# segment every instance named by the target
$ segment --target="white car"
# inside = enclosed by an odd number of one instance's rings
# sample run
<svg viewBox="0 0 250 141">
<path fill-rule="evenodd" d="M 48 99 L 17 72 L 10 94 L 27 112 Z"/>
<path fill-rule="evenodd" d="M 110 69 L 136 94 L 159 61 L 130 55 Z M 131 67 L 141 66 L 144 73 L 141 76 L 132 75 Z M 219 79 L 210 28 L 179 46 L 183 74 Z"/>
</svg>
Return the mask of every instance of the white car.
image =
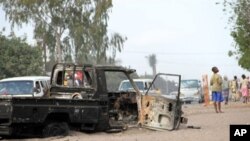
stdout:
<svg viewBox="0 0 250 141">
<path fill-rule="evenodd" d="M 24 76 L 22 77 L 16 77 L 8 78 L 0 80 L 0 97 L 40 97 L 44 96 L 47 92 L 50 86 L 50 77 L 46 76 Z"/>
<path fill-rule="evenodd" d="M 152 83 L 153 80 L 151 79 L 133 79 L 133 80 L 142 94 L 145 94 L 149 87 Z M 130 80 L 123 80 L 120 84 L 118 90 L 121 91 L 129 91 L 134 90 L 134 89 L 129 81 Z M 154 89 L 154 87 L 151 87 L 151 89 Z"/>
</svg>

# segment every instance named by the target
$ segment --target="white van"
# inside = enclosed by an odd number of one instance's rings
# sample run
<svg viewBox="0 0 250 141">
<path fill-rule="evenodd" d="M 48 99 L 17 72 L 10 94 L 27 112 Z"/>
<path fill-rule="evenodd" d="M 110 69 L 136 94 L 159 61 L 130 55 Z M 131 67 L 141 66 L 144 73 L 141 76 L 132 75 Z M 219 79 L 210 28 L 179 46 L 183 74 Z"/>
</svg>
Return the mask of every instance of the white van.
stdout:
<svg viewBox="0 0 250 141">
<path fill-rule="evenodd" d="M 137 86 L 141 93 L 142 91 L 143 95 L 145 92 L 146 94 L 146 92 L 152 83 L 153 80 L 151 79 L 133 79 L 133 80 Z M 120 84 L 118 90 L 121 91 L 127 91 L 134 90 L 134 89 L 131 84 L 129 80 L 123 80 Z M 151 89 L 154 89 L 154 87 L 151 87 Z"/>
<path fill-rule="evenodd" d="M 16 77 L 8 78 L 0 80 L 0 97 L 40 97 L 45 96 L 50 86 L 50 77 L 46 76 L 24 76 L 20 77 Z"/>
<path fill-rule="evenodd" d="M 190 103 L 195 102 L 202 103 L 204 101 L 204 97 L 202 89 L 201 81 L 197 79 L 184 79 L 186 80 L 181 80 L 181 84 L 180 93 L 181 91 L 180 99 L 181 99 L 186 103 Z"/>
</svg>

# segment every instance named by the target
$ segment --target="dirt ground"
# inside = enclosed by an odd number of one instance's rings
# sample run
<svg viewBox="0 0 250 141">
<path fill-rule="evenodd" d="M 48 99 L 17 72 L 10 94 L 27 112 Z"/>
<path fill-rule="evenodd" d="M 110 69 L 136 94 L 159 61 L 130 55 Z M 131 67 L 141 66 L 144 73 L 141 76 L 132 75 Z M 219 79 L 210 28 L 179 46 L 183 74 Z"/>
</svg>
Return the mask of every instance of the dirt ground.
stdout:
<svg viewBox="0 0 250 141">
<path fill-rule="evenodd" d="M 215 113 L 212 105 L 206 106 L 199 104 L 195 104 L 183 105 L 184 116 L 188 118 L 188 124 L 180 126 L 179 130 L 171 131 L 154 131 L 146 129 L 135 128 L 131 128 L 123 132 L 117 133 L 105 133 L 103 132 L 99 133 L 95 133 L 71 132 L 69 136 L 63 137 L 54 137 L 41 139 L 36 138 L 30 139 L 10 139 L 8 140 L 15 141 L 61 141 L 106 141 L 165 141 L 169 140 L 174 141 L 192 141 L 196 140 L 209 141 L 229 141 L 229 124 L 250 124 L 250 103 L 246 104 L 239 102 L 232 102 L 227 105 L 223 105 L 222 109 L 225 113 Z M 187 128 L 187 125 L 202 127 L 199 129 Z"/>
</svg>

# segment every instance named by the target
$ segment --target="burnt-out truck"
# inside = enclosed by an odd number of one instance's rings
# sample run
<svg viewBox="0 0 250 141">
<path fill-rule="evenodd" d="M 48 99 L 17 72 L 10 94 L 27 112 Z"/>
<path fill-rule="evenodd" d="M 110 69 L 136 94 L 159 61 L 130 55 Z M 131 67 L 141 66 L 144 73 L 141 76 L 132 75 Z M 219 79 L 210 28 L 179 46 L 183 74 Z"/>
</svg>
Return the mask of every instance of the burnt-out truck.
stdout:
<svg viewBox="0 0 250 141">
<path fill-rule="evenodd" d="M 9 97 L 0 99 L 0 136 L 25 135 L 41 135 L 45 137 L 59 135 L 67 135 L 69 130 L 92 131 L 119 131 L 133 126 L 149 128 L 155 130 L 171 130 L 178 129 L 180 123 L 186 123 L 187 119 L 183 117 L 182 107 L 182 103 L 179 98 L 181 76 L 173 74 L 157 74 L 149 88 L 154 87 L 156 90 L 151 90 L 142 95 L 131 77 L 135 70 L 126 68 L 120 66 L 86 65 L 81 65 L 61 63 L 54 66 L 52 72 L 50 81 L 51 85 L 49 92 L 44 97 L 40 98 L 31 97 L 25 98 Z M 133 88 L 126 91 L 119 91 L 118 89 L 120 82 L 128 79 Z M 176 98 L 168 98 L 169 93 L 176 93 Z"/>
</svg>

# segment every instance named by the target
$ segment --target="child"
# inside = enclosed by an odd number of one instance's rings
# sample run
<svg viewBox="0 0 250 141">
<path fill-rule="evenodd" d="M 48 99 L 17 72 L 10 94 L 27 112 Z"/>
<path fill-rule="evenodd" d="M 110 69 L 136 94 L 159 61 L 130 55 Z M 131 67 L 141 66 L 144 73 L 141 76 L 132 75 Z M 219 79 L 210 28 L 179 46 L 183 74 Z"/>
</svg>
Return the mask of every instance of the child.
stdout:
<svg viewBox="0 0 250 141">
<path fill-rule="evenodd" d="M 214 103 L 215 112 L 218 113 L 224 113 L 221 110 L 221 102 L 223 102 L 222 89 L 222 77 L 218 74 L 219 70 L 217 67 L 212 67 L 212 70 L 213 74 L 210 80 L 210 84 L 212 88 L 212 100 Z"/>
</svg>

